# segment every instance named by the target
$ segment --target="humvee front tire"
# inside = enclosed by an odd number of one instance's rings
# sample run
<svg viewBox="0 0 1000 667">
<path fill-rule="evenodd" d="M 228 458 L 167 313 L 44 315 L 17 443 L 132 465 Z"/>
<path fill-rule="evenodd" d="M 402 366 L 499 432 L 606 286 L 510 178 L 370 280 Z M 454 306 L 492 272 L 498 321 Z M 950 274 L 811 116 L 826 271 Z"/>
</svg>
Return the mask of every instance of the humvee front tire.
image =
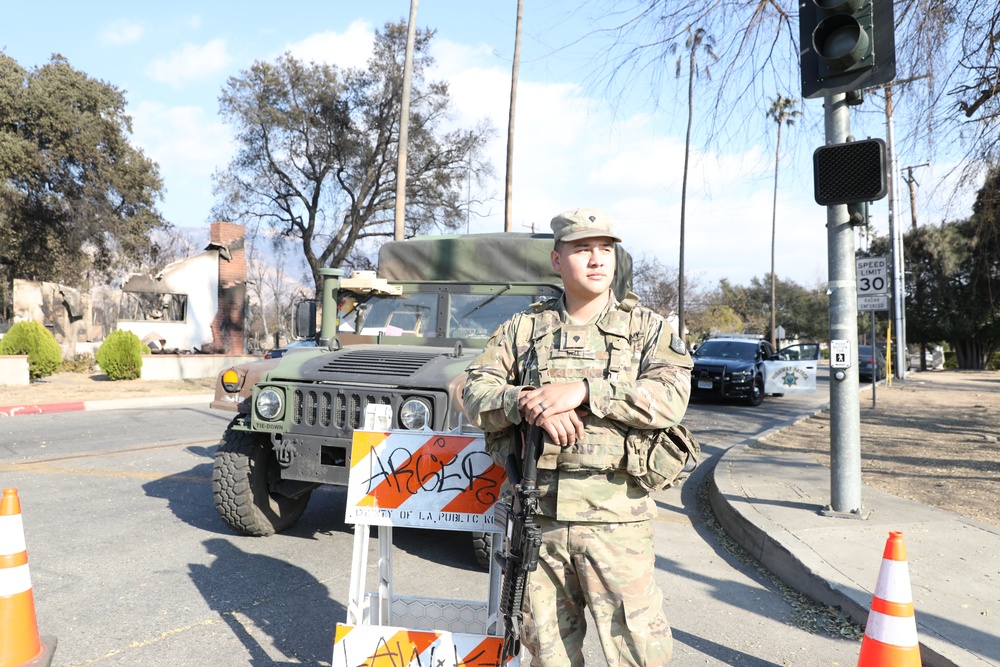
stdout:
<svg viewBox="0 0 1000 667">
<path fill-rule="evenodd" d="M 485 570 L 489 569 L 492 558 L 492 534 L 485 532 L 471 532 L 474 555 L 478 566 Z"/>
<path fill-rule="evenodd" d="M 213 494 L 216 509 L 225 523 L 237 532 L 252 536 L 268 536 L 292 526 L 301 516 L 307 505 L 311 491 L 294 498 L 270 492 L 269 484 L 272 478 L 277 481 L 277 460 L 267 435 L 227 428 L 222 437 L 213 463 Z"/>
</svg>

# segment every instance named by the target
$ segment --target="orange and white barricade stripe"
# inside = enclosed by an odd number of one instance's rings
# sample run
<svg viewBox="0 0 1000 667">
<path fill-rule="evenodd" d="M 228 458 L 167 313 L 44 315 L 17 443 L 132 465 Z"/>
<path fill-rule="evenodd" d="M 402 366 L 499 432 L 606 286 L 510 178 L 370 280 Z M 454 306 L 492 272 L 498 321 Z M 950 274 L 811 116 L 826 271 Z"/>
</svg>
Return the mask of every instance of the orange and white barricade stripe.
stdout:
<svg viewBox="0 0 1000 667">
<path fill-rule="evenodd" d="M 339 623 L 336 627 L 333 662 L 334 667 L 341 667 L 345 665 L 368 665 L 374 667 L 395 667 L 425 665 L 445 667 L 515 667 L 521 663 L 515 656 L 503 664 L 502 654 L 503 637 L 457 633 L 435 630 L 417 630 L 386 626 L 357 626 Z"/>
<path fill-rule="evenodd" d="M 905 547 L 902 532 L 891 531 L 887 540 L 857 665 L 861 667 L 921 667 L 920 651 L 918 642 Z"/>
<path fill-rule="evenodd" d="M 493 507 L 505 478 L 503 468 L 495 465 L 486 450 L 483 436 L 415 431 L 359 431 L 354 431 L 345 520 L 350 523 L 473 531 L 494 531 Z"/>
<path fill-rule="evenodd" d="M 0 506 L 0 667 L 11 667 L 50 664 L 55 640 L 47 637 L 44 641 L 39 637 L 19 500 L 16 489 L 4 489 Z"/>
</svg>

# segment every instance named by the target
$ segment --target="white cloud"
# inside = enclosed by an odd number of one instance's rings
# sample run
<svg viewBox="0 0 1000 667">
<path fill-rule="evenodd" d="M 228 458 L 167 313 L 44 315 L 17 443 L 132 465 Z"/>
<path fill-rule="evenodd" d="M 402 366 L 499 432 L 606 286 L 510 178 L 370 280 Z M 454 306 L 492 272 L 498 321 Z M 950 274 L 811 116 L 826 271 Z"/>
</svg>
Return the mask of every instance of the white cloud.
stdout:
<svg viewBox="0 0 1000 667">
<path fill-rule="evenodd" d="M 351 67 L 363 68 L 372 54 L 374 33 L 371 23 L 359 20 L 351 23 L 343 33 L 328 31 L 314 34 L 300 41 L 286 45 L 285 50 L 290 52 L 298 59 L 308 62 L 331 64 L 346 68 Z"/>
<path fill-rule="evenodd" d="M 186 201 L 178 201 L 177 197 L 168 197 L 162 211 L 169 222 L 183 226 L 196 226 L 202 223 L 213 203 L 211 177 L 216 168 L 224 168 L 234 152 L 234 144 L 228 128 L 212 114 L 199 107 L 173 107 L 151 102 L 143 102 L 129 110 L 133 117 L 134 139 L 148 157 L 158 163 L 167 192 L 182 193 Z M 202 217 L 196 220 L 180 218 L 190 215 L 192 210 Z"/>
<path fill-rule="evenodd" d="M 225 72 L 232 59 L 228 52 L 225 39 L 214 39 L 203 45 L 186 44 L 166 57 L 153 61 L 146 69 L 146 74 L 155 80 L 165 83 L 175 88 L 181 88 L 185 83 L 209 81 L 220 73 Z"/>
<path fill-rule="evenodd" d="M 683 140 L 665 133 L 666 123 L 649 114 L 614 115 L 576 83 L 544 83 L 521 76 L 517 100 L 513 214 L 514 231 L 548 231 L 548 221 L 558 211 L 581 205 L 604 208 L 616 217 L 626 247 L 637 257 L 652 256 L 668 266 L 677 267 Z M 686 214 L 686 273 L 704 288 L 713 288 L 723 276 L 741 285 L 769 271 L 773 168 L 764 146 L 748 146 L 745 153 L 716 153 L 692 146 Z M 136 137 L 160 167 L 167 188 L 189 197 L 182 214 L 163 209 L 168 220 L 192 226 L 203 221 L 190 219 L 192 209 L 206 217 L 211 204 L 211 173 L 229 161 L 234 149 L 226 127 L 201 108 L 143 104 L 135 115 Z M 509 64 L 499 61 L 489 46 L 434 42 L 435 65 L 427 79 L 446 81 L 451 92 L 454 127 L 470 127 L 487 117 L 498 133 L 486 150 L 497 174 L 484 193 L 472 192 L 474 198 L 494 197 L 475 210 L 470 231 L 499 231 L 503 228 L 505 152 L 511 74 Z M 825 209 L 814 205 L 801 183 L 793 186 L 790 172 L 779 193 L 777 257 L 777 275 L 810 287 L 826 278 Z M 371 54 L 374 31 L 370 24 L 359 20 L 340 33 L 327 31 L 286 46 L 298 59 L 362 68 Z M 171 56 L 177 70 L 197 55 L 193 46 Z"/>
<path fill-rule="evenodd" d="M 124 19 L 114 22 L 107 26 L 102 33 L 100 38 L 103 43 L 115 45 L 138 42 L 144 33 L 143 27 L 140 23 Z"/>
<path fill-rule="evenodd" d="M 431 43 L 431 54 L 435 61 L 433 72 L 428 75 L 432 78 L 452 82 L 460 78 L 467 78 L 471 72 L 480 72 L 487 70 L 503 75 L 507 83 L 506 88 L 509 93 L 510 67 L 502 74 L 493 55 L 493 48 L 485 44 L 459 44 L 436 36 Z"/>
<path fill-rule="evenodd" d="M 647 256 L 677 268 L 684 145 L 682 139 L 656 133 L 656 119 L 646 112 L 616 119 L 577 84 L 536 82 L 520 78 L 515 123 L 513 220 L 514 231 L 548 231 L 548 221 L 556 212 L 576 206 L 596 206 L 614 215 L 625 246 L 637 257 Z M 761 146 L 749 146 L 746 153 L 710 153 L 695 145 L 691 149 L 685 229 L 685 272 L 710 289 L 724 276 L 742 285 L 769 272 L 772 205 L 771 161 L 764 159 Z M 487 116 L 499 132 L 487 151 L 498 173 L 490 191 L 502 194 L 511 71 L 493 63 L 482 48 L 447 44 L 434 53 L 439 63 L 432 77 L 448 81 L 458 125 L 468 126 Z M 825 209 L 802 203 L 790 187 L 779 192 L 776 272 L 809 287 L 825 278 Z M 503 226 L 503 202 L 500 194 L 482 211 L 487 217 L 474 222 L 473 231 L 499 231 Z"/>
</svg>

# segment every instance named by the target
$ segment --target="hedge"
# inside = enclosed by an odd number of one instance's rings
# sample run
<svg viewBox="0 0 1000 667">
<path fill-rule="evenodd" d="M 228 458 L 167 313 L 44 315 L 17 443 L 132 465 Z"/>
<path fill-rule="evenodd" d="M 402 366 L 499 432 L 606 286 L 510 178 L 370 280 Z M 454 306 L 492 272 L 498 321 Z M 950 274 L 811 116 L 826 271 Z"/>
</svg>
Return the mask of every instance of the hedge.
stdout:
<svg viewBox="0 0 1000 667">
<path fill-rule="evenodd" d="M 111 380 L 125 380 L 138 379 L 141 374 L 143 345 L 139 338 L 133 332 L 122 330 L 116 330 L 107 337 L 98 349 L 95 358 L 103 373 Z"/>
<path fill-rule="evenodd" d="M 0 354 L 7 355 L 28 355 L 29 376 L 32 381 L 51 375 L 59 368 L 62 361 L 62 352 L 60 346 L 51 332 L 39 323 L 34 321 L 22 321 L 14 324 L 0 340 Z"/>
</svg>

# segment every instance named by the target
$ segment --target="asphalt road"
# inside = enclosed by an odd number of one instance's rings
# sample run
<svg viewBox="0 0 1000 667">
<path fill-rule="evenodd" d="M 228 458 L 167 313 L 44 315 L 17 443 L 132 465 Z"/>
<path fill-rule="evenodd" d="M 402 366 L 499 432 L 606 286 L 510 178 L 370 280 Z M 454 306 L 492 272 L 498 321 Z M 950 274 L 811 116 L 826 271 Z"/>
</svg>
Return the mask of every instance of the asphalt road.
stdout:
<svg viewBox="0 0 1000 667">
<path fill-rule="evenodd" d="M 266 538 L 237 537 L 224 526 L 212 506 L 210 479 L 214 446 L 227 421 L 224 415 L 196 406 L 31 416 L 0 420 L 0 486 L 19 488 L 40 632 L 59 638 L 53 666 L 140 665 L 155 667 L 330 664 L 335 623 L 344 619 L 350 576 L 353 527 L 344 523 L 345 493 L 340 487 L 317 490 L 302 520 L 287 533 Z M 824 386 L 817 395 L 767 399 L 759 409 L 732 404 L 694 404 L 687 422 L 703 441 L 706 459 L 685 486 L 656 495 L 662 510 L 656 525 L 657 567 L 675 637 L 674 665 L 847 665 L 856 662 L 859 642 L 811 634 L 794 626 L 793 618 L 803 610 L 762 572 L 727 550 L 700 513 L 697 491 L 721 451 L 827 401 Z M 475 599 L 485 597 L 487 576 L 476 568 L 467 534 L 397 528 L 393 533 L 396 593 L 440 598 Z M 596 640 L 588 645 L 588 664 L 604 664 Z"/>
</svg>

